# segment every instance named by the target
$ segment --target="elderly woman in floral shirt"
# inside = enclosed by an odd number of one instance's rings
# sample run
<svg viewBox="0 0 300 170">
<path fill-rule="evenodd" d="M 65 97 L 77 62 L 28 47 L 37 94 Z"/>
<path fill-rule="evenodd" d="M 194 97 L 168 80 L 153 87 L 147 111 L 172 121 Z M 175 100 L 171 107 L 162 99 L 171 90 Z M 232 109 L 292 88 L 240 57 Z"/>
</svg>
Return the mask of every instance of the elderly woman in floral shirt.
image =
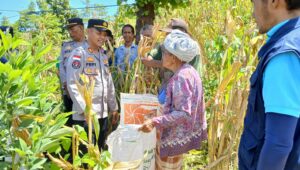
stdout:
<svg viewBox="0 0 300 170">
<path fill-rule="evenodd" d="M 193 149 L 200 149 L 200 143 L 207 138 L 207 134 L 206 127 L 207 129 L 206 118 L 204 108 L 204 102 L 202 84 L 200 77 L 196 70 L 190 65 L 188 64 L 200 50 L 197 42 L 191 39 L 189 35 L 178 30 L 173 30 L 166 38 L 163 44 L 163 66 L 175 73 L 169 81 L 166 94 L 166 102 L 165 102 L 162 115 L 149 120 L 142 125 L 139 130 L 145 132 L 150 132 L 155 126 L 160 133 L 160 139 L 158 142 L 156 164 L 156 169 L 181 169 L 182 167 L 183 154 Z"/>
</svg>

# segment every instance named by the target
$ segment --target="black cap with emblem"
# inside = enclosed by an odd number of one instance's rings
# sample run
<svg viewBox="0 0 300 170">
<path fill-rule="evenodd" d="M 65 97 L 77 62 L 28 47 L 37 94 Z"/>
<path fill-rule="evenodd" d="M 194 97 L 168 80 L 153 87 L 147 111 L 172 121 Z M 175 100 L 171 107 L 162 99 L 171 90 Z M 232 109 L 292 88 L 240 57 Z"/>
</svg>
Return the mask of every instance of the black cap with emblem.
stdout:
<svg viewBox="0 0 300 170">
<path fill-rule="evenodd" d="M 98 19 L 89 19 L 88 22 L 88 27 L 86 28 L 95 28 L 99 31 L 105 31 L 109 30 L 108 27 L 108 22 L 104 21 L 106 20 Z"/>
<path fill-rule="evenodd" d="M 10 26 L 0 26 L 0 31 L 1 29 L 3 33 L 8 34 L 8 33 L 11 34 L 12 38 L 14 36 L 14 32 L 12 27 Z"/>
<path fill-rule="evenodd" d="M 67 28 L 71 28 L 73 26 L 78 25 L 82 25 L 83 27 L 84 23 L 83 25 L 83 20 L 80 18 L 70 18 L 70 20 L 69 18 L 65 27 Z"/>
</svg>

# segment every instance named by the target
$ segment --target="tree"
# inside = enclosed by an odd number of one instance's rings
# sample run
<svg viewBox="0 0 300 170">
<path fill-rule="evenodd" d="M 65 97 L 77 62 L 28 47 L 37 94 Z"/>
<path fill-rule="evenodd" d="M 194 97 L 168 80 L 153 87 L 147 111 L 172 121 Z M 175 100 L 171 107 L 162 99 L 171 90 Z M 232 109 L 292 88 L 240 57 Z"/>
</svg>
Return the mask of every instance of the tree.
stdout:
<svg viewBox="0 0 300 170">
<path fill-rule="evenodd" d="M 34 38 L 35 36 L 39 36 L 43 39 L 45 43 L 61 44 L 61 40 L 67 38 L 66 30 L 62 29 L 65 24 L 66 24 L 66 20 L 72 17 L 77 17 L 77 11 L 71 11 L 70 6 L 70 0 L 36 0 L 31 2 L 26 10 L 20 12 L 20 18 L 17 23 L 17 26 L 21 32 L 28 32 L 31 38 Z"/>
<path fill-rule="evenodd" d="M 48 3 L 48 8 L 57 16 L 62 24 L 65 24 L 67 20 L 67 19 L 78 16 L 76 15 L 78 14 L 74 11 L 71 11 L 70 8 L 71 8 L 70 4 L 70 0 L 46 0 L 47 5 Z M 38 1 L 42 2 L 45 0 L 39 0 Z"/>
<path fill-rule="evenodd" d="M 137 18 L 136 21 L 136 42 L 138 42 L 140 37 L 139 34 L 141 29 L 143 25 L 148 24 L 149 24 L 153 25 L 155 18 L 156 10 L 160 9 L 158 8 L 163 8 L 170 9 L 175 8 L 181 6 L 185 6 L 189 4 L 190 0 L 136 0 L 136 4 L 133 6 L 137 8 L 136 13 Z M 121 2 L 126 2 L 129 0 L 118 0 L 118 4 L 120 5 L 123 3 Z"/>
<path fill-rule="evenodd" d="M 17 25 L 19 29 L 19 31 L 24 32 L 28 30 L 33 30 L 34 28 L 34 24 L 30 21 L 33 21 L 30 19 L 34 16 L 31 16 L 35 13 L 32 13 L 36 10 L 36 6 L 35 3 L 31 1 L 27 9 L 20 12 L 20 19 L 17 21 Z"/>
<path fill-rule="evenodd" d="M 19 19 L 16 24 L 16 28 L 17 26 L 21 32 L 26 32 L 25 37 L 29 40 L 38 37 L 44 45 L 49 44 L 57 45 L 60 46 L 63 36 L 62 31 L 63 33 L 62 26 L 66 23 L 63 23 L 61 17 L 57 17 L 59 16 L 51 10 L 50 6 L 46 1 L 42 0 L 36 0 L 36 2 L 31 2 L 26 10 L 20 12 L 20 19 Z M 65 36 L 67 36 L 66 33 Z"/>
<path fill-rule="evenodd" d="M 8 17 L 4 16 L 2 18 L 1 25 L 4 26 L 9 26 L 10 22 L 9 24 L 9 20 Z"/>
</svg>

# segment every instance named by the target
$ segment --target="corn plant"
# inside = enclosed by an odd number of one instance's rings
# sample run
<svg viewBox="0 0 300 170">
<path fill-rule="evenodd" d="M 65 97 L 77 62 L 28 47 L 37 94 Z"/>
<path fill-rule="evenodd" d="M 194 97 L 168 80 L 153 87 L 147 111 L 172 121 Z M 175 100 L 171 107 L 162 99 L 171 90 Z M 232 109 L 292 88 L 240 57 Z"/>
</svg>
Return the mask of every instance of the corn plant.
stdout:
<svg viewBox="0 0 300 170">
<path fill-rule="evenodd" d="M 6 36 L 0 31 L 1 37 L 0 56 L 6 56 L 10 62 L 5 64 L 0 63 L 0 87 L 1 91 L 0 96 L 0 125 L 1 129 L 0 134 L 0 158 L 5 160 L 5 162 L 0 162 L 0 169 L 18 169 L 22 168 L 29 169 L 56 169 L 60 168 L 69 169 L 80 169 L 80 165 L 83 163 L 95 164 L 93 158 L 88 156 L 81 158 L 75 157 L 73 164 L 66 161 L 70 155 L 66 154 L 63 158 L 60 154 L 62 150 L 68 151 L 72 143 L 73 155 L 79 152 L 77 142 L 87 143 L 87 136 L 83 128 L 79 126 L 70 127 L 64 126 L 70 113 L 61 113 L 60 93 L 58 80 L 54 68 L 57 61 L 51 61 L 44 56 L 49 56 L 51 45 L 45 46 L 36 38 L 30 43 L 23 40 Z M 98 165 L 99 169 L 108 166 L 109 155 L 106 151 L 101 155 L 96 152 L 89 152 L 89 155 L 94 155 L 102 164 Z M 88 146 L 90 149 L 94 146 Z M 47 161 L 49 158 L 52 162 Z"/>
<path fill-rule="evenodd" d="M 256 54 L 265 39 L 258 35 L 254 22 L 251 18 L 251 1 L 231 0 L 222 1 L 212 0 L 213 1 L 194 0 L 188 7 L 171 11 L 160 10 L 160 15 L 165 16 L 156 21 L 161 24 L 168 23 L 169 19 L 175 17 L 182 18 L 188 23 L 190 32 L 194 39 L 198 41 L 202 48 L 202 53 L 201 57 L 202 63 L 202 72 L 201 77 L 203 81 L 204 91 L 206 103 L 206 111 L 208 119 L 208 141 L 203 143 L 202 147 L 198 150 L 194 150 L 185 156 L 185 169 L 215 169 L 220 170 L 233 169 L 237 169 L 237 150 L 243 125 L 244 114 L 246 110 L 249 85 L 248 79 L 255 67 L 256 61 Z"/>
<path fill-rule="evenodd" d="M 0 87 L 1 91 L 0 98 L 0 122 L 1 130 L 0 134 L 1 138 L 0 153 L 0 157 L 12 163 L 1 162 L 1 167 L 5 168 L 18 169 L 22 167 L 28 169 L 41 169 L 46 162 L 44 152 L 59 152 L 61 149 L 60 144 L 63 143 L 67 145 L 68 141 L 64 138 L 68 133 L 67 129 L 61 129 L 67 120 L 65 117 L 69 114 L 62 114 L 58 115 L 60 108 L 56 94 L 58 89 L 57 80 L 51 77 L 52 72 L 50 70 L 56 63 L 52 62 L 45 63 L 44 55 L 49 52 L 51 46 L 43 47 L 38 40 L 31 44 L 20 39 L 13 39 L 9 36 L 6 36 L 0 31 L 1 37 L 0 56 L 6 56 L 10 62 L 5 64 L 0 63 Z M 38 121 L 33 118 L 43 116 L 43 121 Z M 58 128 L 62 134 L 56 135 Z M 25 119 L 31 117 L 33 119 Z"/>
</svg>

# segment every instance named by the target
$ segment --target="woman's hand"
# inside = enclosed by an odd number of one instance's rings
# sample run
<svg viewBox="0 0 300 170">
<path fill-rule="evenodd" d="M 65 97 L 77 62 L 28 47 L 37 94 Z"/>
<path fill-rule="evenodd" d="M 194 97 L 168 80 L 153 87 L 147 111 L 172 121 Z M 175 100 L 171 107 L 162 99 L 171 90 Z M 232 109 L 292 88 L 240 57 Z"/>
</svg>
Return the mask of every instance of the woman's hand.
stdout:
<svg viewBox="0 0 300 170">
<path fill-rule="evenodd" d="M 118 112 L 114 111 L 113 113 L 112 111 L 112 125 L 116 125 L 117 124 L 119 119 L 119 115 Z"/>
<path fill-rule="evenodd" d="M 144 122 L 144 124 L 137 130 L 144 132 L 144 133 L 148 133 L 151 132 L 154 127 L 154 123 L 153 123 L 152 119 L 150 119 Z"/>
</svg>

